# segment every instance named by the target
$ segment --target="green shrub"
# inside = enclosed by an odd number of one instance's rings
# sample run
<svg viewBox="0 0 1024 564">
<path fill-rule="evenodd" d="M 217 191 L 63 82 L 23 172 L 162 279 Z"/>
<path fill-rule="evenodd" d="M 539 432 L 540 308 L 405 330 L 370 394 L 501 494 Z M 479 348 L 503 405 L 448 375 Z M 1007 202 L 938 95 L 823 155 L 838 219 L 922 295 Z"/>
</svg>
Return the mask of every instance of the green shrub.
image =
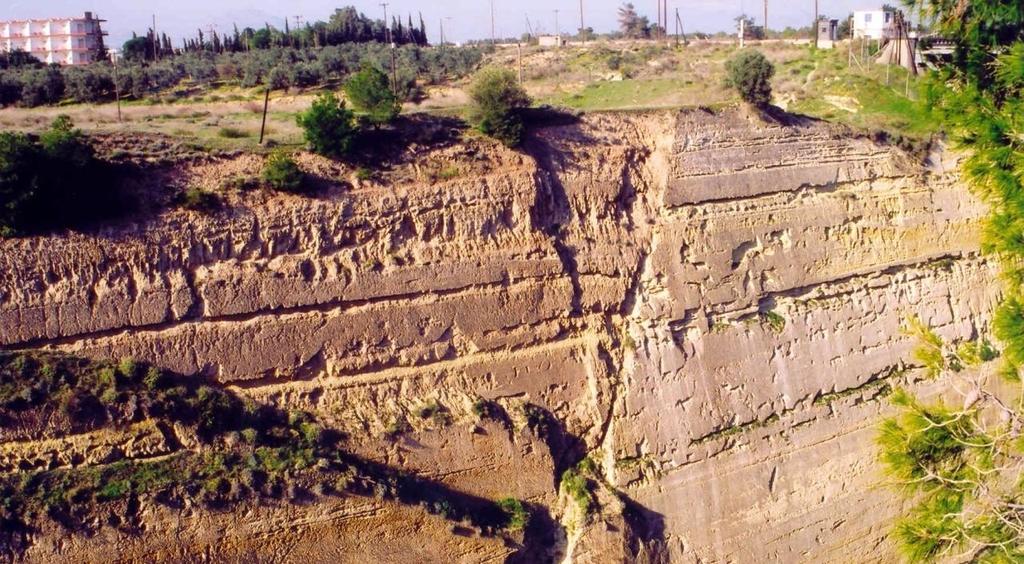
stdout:
<svg viewBox="0 0 1024 564">
<path fill-rule="evenodd" d="M 728 83 L 737 90 L 743 100 L 761 108 L 771 102 L 771 80 L 775 72 L 773 64 L 761 53 L 755 50 L 744 50 L 726 63 L 727 77 Z"/>
<path fill-rule="evenodd" d="M 589 515 L 593 510 L 594 501 L 591 493 L 589 487 L 588 479 L 577 468 L 572 468 L 565 471 L 561 478 L 560 486 L 576 503 L 584 515 Z"/>
<path fill-rule="evenodd" d="M 0 236 L 13 236 L 30 234 L 55 229 L 77 227 L 98 219 L 115 215 L 125 208 L 108 167 L 96 158 L 92 147 L 67 116 L 59 116 L 48 131 L 42 134 L 37 141 L 24 134 L 7 132 L 0 133 Z"/>
<path fill-rule="evenodd" d="M 345 94 L 355 110 L 363 115 L 364 120 L 375 127 L 387 124 L 394 120 L 400 112 L 400 104 L 397 97 L 390 87 L 388 76 L 372 65 L 368 65 L 353 75 L 345 85 Z"/>
<path fill-rule="evenodd" d="M 249 137 L 252 135 L 247 131 L 233 127 L 224 127 L 218 130 L 218 134 L 220 137 L 230 139 L 236 139 Z"/>
<path fill-rule="evenodd" d="M 319 95 L 308 110 L 297 116 L 297 122 L 304 132 L 304 137 L 311 151 L 328 157 L 339 158 L 349 154 L 353 148 L 356 132 L 353 112 L 346 108 L 345 102 L 338 99 L 333 92 L 324 92 Z"/>
<path fill-rule="evenodd" d="M 522 143 L 525 128 L 523 122 L 521 111 L 531 104 L 531 100 L 511 70 L 493 67 L 489 67 L 479 72 L 470 88 L 470 96 L 474 104 L 473 119 L 476 126 L 481 132 L 498 140 L 510 147 L 515 147 Z"/>
<path fill-rule="evenodd" d="M 282 151 L 276 151 L 269 156 L 263 171 L 262 178 L 270 187 L 276 190 L 293 193 L 300 193 L 305 192 L 306 188 L 305 176 L 289 153 Z"/>
<path fill-rule="evenodd" d="M 213 193 L 199 188 L 194 187 L 188 189 L 182 196 L 182 207 L 189 210 L 207 214 L 216 212 L 223 206 L 220 197 Z"/>
<path fill-rule="evenodd" d="M 506 498 L 498 501 L 498 506 L 505 515 L 506 520 L 504 526 L 507 530 L 514 531 L 525 529 L 529 519 L 529 513 L 520 500 L 513 498 Z"/>
</svg>

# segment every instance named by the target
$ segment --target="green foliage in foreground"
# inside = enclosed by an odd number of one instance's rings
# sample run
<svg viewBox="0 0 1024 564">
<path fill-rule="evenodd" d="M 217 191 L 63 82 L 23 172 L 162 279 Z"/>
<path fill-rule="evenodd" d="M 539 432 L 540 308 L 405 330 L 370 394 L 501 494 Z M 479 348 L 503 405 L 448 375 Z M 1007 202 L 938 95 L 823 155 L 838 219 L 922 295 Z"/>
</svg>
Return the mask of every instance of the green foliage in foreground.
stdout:
<svg viewBox="0 0 1024 564">
<path fill-rule="evenodd" d="M 992 562 L 1024 562 L 1024 412 L 1020 388 L 1013 389 L 1017 397 L 1006 401 L 992 393 L 983 375 L 965 373 L 948 393 L 961 394 L 964 407 L 925 406 L 902 392 L 893 395 L 903 414 L 884 423 L 878 442 L 889 474 L 917 503 L 899 522 L 894 532 L 908 560 L 918 562 L 947 558 L 953 561 Z M 1024 358 L 1024 192 L 1024 81 L 1024 12 L 1019 3 L 996 0 L 953 1 L 909 0 L 905 3 L 931 19 L 940 34 L 955 41 L 954 63 L 929 77 L 925 91 L 926 101 L 956 144 L 968 154 L 961 169 L 972 190 L 991 206 L 983 238 L 983 249 L 1002 260 L 1006 296 L 993 321 L 993 331 L 1004 346 L 1002 375 L 1017 383 Z M 995 356 L 986 343 L 952 349 L 919 322 L 914 330 L 921 342 L 915 356 L 933 377 Z"/>
<path fill-rule="evenodd" d="M 913 508 L 898 521 L 893 533 L 908 562 L 929 562 L 951 554 L 971 555 L 978 562 L 1015 562 L 1024 557 L 1024 484 L 1019 478 L 1024 465 L 1024 443 L 1020 438 L 1021 413 L 975 383 L 976 397 L 960 410 L 938 403 L 926 406 L 901 389 L 894 390 L 890 400 L 900 409 L 900 414 L 883 422 L 877 439 L 881 460 L 891 481 L 915 501 Z M 984 338 L 951 346 L 917 318 L 911 320 L 907 332 L 918 339 L 913 358 L 934 378 L 948 371 L 958 372 L 994 359 L 997 354 Z M 992 423 L 992 417 L 981 417 L 985 412 L 1001 414 L 1002 423 Z"/>
<path fill-rule="evenodd" d="M 493 67 L 483 69 L 477 74 L 468 92 L 474 104 L 472 120 L 481 132 L 498 140 L 510 147 L 516 147 L 522 143 L 525 130 L 521 111 L 531 105 L 531 100 L 518 81 L 516 76 L 511 70 Z"/>
<path fill-rule="evenodd" d="M 20 133 L 0 132 L 0 237 L 31 234 L 56 229 L 79 227 L 96 220 L 120 214 L 126 206 L 116 186 L 110 166 L 96 159 L 92 147 L 67 116 L 59 116 L 48 131 L 36 138 Z"/>
<path fill-rule="evenodd" d="M 323 92 L 316 98 L 309 109 L 297 116 L 297 123 L 303 129 L 305 139 L 310 149 L 314 152 L 331 158 L 340 158 L 350 153 L 353 148 L 357 132 L 354 120 L 354 113 L 346 108 L 345 102 L 341 100 L 332 92 Z"/>
</svg>

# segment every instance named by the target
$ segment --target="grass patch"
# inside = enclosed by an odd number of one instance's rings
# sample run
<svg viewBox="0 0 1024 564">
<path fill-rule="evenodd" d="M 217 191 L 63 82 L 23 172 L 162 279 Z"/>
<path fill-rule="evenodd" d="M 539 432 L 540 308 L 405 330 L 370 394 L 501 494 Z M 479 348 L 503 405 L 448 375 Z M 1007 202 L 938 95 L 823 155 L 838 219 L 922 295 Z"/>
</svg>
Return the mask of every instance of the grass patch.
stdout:
<svg viewBox="0 0 1024 564">
<path fill-rule="evenodd" d="M 218 130 L 218 136 L 227 139 L 236 139 L 247 138 L 253 135 L 249 132 L 235 127 L 223 127 Z"/>
</svg>

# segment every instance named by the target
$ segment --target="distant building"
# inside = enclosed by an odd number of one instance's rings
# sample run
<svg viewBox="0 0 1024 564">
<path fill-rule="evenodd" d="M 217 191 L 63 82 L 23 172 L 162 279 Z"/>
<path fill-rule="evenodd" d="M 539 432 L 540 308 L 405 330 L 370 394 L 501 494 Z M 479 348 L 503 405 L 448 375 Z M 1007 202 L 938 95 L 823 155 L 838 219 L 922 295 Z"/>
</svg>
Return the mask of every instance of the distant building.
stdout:
<svg viewBox="0 0 1024 564">
<path fill-rule="evenodd" d="M 104 51 L 103 37 L 107 34 L 100 28 L 103 21 L 90 12 L 85 12 L 84 17 L 22 20 L 4 21 L 0 23 L 0 51 L 24 50 L 43 62 L 67 65 L 83 65 L 96 61 Z"/>
<path fill-rule="evenodd" d="M 817 23 L 817 47 L 824 49 L 832 49 L 836 40 L 839 21 L 834 19 L 819 19 Z"/>
<path fill-rule="evenodd" d="M 538 37 L 538 45 L 542 47 L 561 47 L 566 45 L 565 39 L 560 35 L 542 35 Z"/>
<path fill-rule="evenodd" d="M 853 27 L 853 37 L 857 39 L 863 38 L 875 40 L 881 40 L 886 38 L 888 29 L 890 28 L 896 13 L 896 10 L 886 9 L 879 9 L 877 10 L 863 10 L 854 12 Z"/>
</svg>

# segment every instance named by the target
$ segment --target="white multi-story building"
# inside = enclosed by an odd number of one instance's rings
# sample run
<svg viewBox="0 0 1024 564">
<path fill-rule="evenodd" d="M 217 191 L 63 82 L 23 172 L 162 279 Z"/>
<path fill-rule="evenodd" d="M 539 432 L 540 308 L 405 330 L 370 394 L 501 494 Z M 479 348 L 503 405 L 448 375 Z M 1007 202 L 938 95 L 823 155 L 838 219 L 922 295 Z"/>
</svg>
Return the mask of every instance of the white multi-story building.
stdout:
<svg viewBox="0 0 1024 564">
<path fill-rule="evenodd" d="M 875 40 L 884 40 L 896 14 L 895 10 L 883 9 L 877 10 L 862 10 L 854 12 L 853 31 L 853 37 L 858 39 L 863 38 Z"/>
<path fill-rule="evenodd" d="M 90 12 L 85 12 L 84 17 L 22 20 L 6 21 L 0 22 L 0 50 L 8 52 L 22 50 L 47 63 L 55 63 L 67 65 L 80 65 L 94 62 L 103 50 L 103 36 L 107 34 L 101 30 L 101 25 L 103 21 Z"/>
</svg>

